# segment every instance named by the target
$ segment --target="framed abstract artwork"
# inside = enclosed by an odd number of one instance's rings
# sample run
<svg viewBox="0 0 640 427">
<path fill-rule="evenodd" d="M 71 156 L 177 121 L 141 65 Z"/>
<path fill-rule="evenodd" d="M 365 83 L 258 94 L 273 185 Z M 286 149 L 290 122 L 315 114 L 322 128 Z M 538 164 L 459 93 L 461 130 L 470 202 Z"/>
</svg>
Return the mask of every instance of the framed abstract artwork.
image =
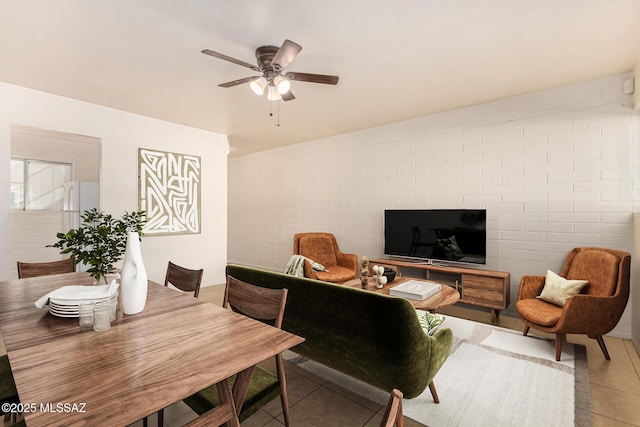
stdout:
<svg viewBox="0 0 640 427">
<path fill-rule="evenodd" d="M 146 210 L 146 223 L 143 229 L 145 235 L 187 234 L 200 233 L 201 161 L 199 156 L 167 152 L 142 148 L 138 148 L 138 169 L 139 185 L 138 189 L 139 203 L 139 210 Z"/>
</svg>

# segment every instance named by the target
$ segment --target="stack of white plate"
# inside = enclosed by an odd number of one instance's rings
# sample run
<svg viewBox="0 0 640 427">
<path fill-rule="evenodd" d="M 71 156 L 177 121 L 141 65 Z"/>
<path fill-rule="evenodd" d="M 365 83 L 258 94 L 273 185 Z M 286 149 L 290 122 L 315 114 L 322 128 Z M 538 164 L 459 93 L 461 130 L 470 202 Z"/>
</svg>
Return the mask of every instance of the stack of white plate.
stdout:
<svg viewBox="0 0 640 427">
<path fill-rule="evenodd" d="M 79 316 L 79 304 L 84 303 L 98 303 L 105 302 L 117 297 L 117 293 L 116 295 L 109 297 L 96 299 L 78 300 L 77 299 L 73 300 L 50 298 L 49 301 L 49 312 L 53 315 L 59 317 L 67 317 L 71 318 Z"/>
</svg>

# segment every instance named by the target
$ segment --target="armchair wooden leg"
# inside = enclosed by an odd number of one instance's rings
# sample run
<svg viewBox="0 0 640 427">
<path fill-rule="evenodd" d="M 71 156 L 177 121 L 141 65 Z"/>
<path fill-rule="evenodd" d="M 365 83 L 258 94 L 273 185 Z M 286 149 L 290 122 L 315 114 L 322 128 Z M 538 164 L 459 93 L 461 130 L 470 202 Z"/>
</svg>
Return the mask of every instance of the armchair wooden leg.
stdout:
<svg viewBox="0 0 640 427">
<path fill-rule="evenodd" d="M 602 335 L 596 335 L 591 338 L 593 338 L 597 341 L 604 355 L 606 360 L 611 360 L 608 352 L 603 338 Z"/>
<path fill-rule="evenodd" d="M 526 336 L 527 336 L 530 328 L 529 326 L 525 326 L 523 331 L 523 335 Z"/>
<path fill-rule="evenodd" d="M 557 333 L 556 336 L 556 361 L 560 361 L 561 357 L 563 341 L 566 339 L 566 334 L 562 333 Z"/>
<path fill-rule="evenodd" d="M 439 399 L 433 379 L 429 384 L 429 388 L 432 395 L 433 399 L 436 404 L 440 403 Z"/>
</svg>

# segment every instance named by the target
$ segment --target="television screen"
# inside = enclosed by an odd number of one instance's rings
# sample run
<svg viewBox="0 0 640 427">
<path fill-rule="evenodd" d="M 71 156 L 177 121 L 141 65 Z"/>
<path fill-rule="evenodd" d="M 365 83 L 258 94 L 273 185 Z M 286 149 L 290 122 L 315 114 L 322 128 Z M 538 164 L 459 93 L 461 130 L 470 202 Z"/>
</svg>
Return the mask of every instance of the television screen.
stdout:
<svg viewBox="0 0 640 427">
<path fill-rule="evenodd" d="M 486 209 L 436 209 L 432 210 L 384 210 L 384 255 L 419 259 L 482 264 L 486 264 Z"/>
</svg>

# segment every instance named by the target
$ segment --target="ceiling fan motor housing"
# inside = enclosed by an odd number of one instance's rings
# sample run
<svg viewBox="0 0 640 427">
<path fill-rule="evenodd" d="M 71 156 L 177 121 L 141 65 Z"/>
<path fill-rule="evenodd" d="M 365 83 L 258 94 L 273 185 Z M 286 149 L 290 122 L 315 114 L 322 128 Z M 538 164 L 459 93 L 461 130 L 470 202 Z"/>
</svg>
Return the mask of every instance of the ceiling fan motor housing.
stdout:
<svg viewBox="0 0 640 427">
<path fill-rule="evenodd" d="M 263 46 L 256 49 L 255 55 L 257 60 L 257 64 L 261 71 L 265 72 L 272 71 L 276 71 L 271 65 L 273 58 L 279 49 L 279 47 L 273 46 Z"/>
</svg>

